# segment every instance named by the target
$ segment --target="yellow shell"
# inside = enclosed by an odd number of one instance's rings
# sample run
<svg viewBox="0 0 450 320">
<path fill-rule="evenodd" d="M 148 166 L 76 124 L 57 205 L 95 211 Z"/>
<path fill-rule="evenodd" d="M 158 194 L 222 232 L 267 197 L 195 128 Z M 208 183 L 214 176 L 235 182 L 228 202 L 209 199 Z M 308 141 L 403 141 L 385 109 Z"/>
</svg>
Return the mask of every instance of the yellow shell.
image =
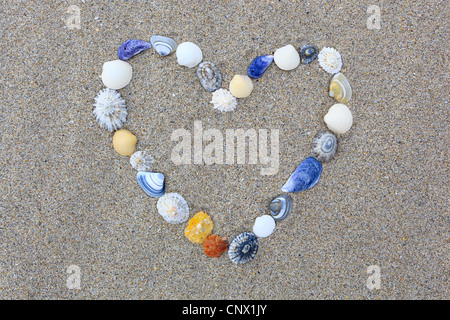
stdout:
<svg viewBox="0 0 450 320">
<path fill-rule="evenodd" d="M 128 130 L 124 129 L 119 129 L 121 130 L 116 131 L 113 137 L 113 144 L 114 148 L 118 153 L 122 155 L 129 156 L 133 154 L 136 146 L 137 140 L 136 136 Z"/>
<path fill-rule="evenodd" d="M 235 75 L 231 81 L 229 85 L 229 90 L 234 97 L 239 98 L 244 98 L 248 97 L 251 93 L 253 89 L 253 85 L 252 81 L 248 76 L 244 75 Z"/>
<path fill-rule="evenodd" d="M 348 81 L 345 76 L 341 73 L 339 73 L 334 76 L 333 77 L 330 84 L 330 89 L 329 94 L 330 96 L 335 98 L 338 102 L 343 103 L 347 103 L 351 98 L 352 94 L 352 90 L 350 85 Z"/>
<path fill-rule="evenodd" d="M 210 235 L 213 229 L 213 223 L 209 215 L 202 211 L 200 211 L 193 216 L 189 221 L 187 226 L 185 230 L 185 235 L 190 241 L 201 245 L 208 235 Z"/>
</svg>

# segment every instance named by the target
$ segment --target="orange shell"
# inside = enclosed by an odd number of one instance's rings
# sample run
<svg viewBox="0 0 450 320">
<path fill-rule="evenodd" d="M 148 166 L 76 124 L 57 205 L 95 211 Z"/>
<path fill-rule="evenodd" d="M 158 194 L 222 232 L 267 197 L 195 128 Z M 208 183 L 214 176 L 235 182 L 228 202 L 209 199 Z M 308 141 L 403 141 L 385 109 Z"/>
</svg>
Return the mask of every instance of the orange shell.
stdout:
<svg viewBox="0 0 450 320">
<path fill-rule="evenodd" d="M 200 211 L 193 216 L 189 221 L 187 226 L 185 230 L 185 235 L 190 241 L 198 244 L 202 244 L 206 237 L 211 234 L 213 227 L 213 223 L 209 215 L 202 211 Z"/>
<path fill-rule="evenodd" d="M 224 239 L 226 238 L 223 239 L 216 235 L 210 235 L 204 240 L 203 245 L 203 249 L 206 255 L 210 257 L 218 257 L 224 252 L 228 250 L 228 242 Z"/>
</svg>

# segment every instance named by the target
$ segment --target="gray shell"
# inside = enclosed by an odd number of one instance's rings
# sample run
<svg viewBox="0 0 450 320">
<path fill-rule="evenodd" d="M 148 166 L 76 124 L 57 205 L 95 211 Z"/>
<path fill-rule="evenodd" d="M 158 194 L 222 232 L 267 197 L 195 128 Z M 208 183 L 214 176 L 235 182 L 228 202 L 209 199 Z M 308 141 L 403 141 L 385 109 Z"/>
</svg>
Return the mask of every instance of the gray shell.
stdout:
<svg viewBox="0 0 450 320">
<path fill-rule="evenodd" d="M 302 64 L 308 64 L 312 62 L 318 57 L 318 52 L 319 54 L 317 47 L 316 47 L 312 45 L 306 45 L 300 48 L 300 55 Z"/>
<path fill-rule="evenodd" d="M 228 253 L 229 257 L 231 261 L 237 264 L 241 264 L 246 263 L 252 260 L 255 256 L 257 252 L 258 248 L 258 238 L 254 233 L 250 232 L 242 232 L 233 240 L 229 246 Z"/>
<path fill-rule="evenodd" d="M 158 54 L 162 56 L 166 56 L 171 54 L 172 53 L 176 51 L 177 46 L 176 42 L 172 39 L 167 37 L 161 36 L 155 35 L 157 36 L 153 36 L 150 38 L 150 42 L 153 47 Z"/>
<path fill-rule="evenodd" d="M 336 137 L 333 133 L 328 131 L 324 131 L 317 134 L 313 141 L 312 146 L 312 153 L 315 158 L 319 161 L 326 162 L 330 160 L 335 156 L 337 149 L 338 142 Z"/>
<path fill-rule="evenodd" d="M 218 90 L 221 86 L 222 82 L 222 77 L 220 72 L 218 68 L 211 62 L 205 61 L 200 64 L 197 70 L 197 75 L 202 85 L 206 91 L 211 92 Z"/>
<path fill-rule="evenodd" d="M 288 216 L 292 210 L 293 202 L 293 200 L 291 196 L 287 195 L 280 195 L 271 202 L 270 207 L 270 212 L 275 221 L 279 221 L 283 220 L 288 217 Z"/>
</svg>

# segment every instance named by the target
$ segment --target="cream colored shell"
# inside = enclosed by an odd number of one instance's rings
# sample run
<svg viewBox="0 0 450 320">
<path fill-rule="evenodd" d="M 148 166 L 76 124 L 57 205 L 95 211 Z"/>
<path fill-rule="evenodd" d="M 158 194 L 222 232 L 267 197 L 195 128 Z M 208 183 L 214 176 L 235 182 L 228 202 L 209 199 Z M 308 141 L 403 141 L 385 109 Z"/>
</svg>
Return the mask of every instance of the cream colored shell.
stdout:
<svg viewBox="0 0 450 320">
<path fill-rule="evenodd" d="M 274 61 L 275 63 L 280 69 L 288 71 L 297 68 L 300 63 L 300 56 L 296 49 L 291 45 L 290 44 L 288 45 L 283 47 L 276 50 L 274 54 Z"/>
<path fill-rule="evenodd" d="M 353 119 L 352 114 L 348 107 L 344 104 L 335 104 L 329 109 L 328 113 L 324 116 L 324 120 L 330 130 L 337 134 L 343 134 L 348 131 L 351 127 L 353 123 Z"/>
<path fill-rule="evenodd" d="M 239 98 L 243 98 L 248 97 L 251 93 L 253 89 L 253 85 L 252 81 L 248 76 L 244 75 L 235 75 L 231 81 L 229 86 L 229 90 L 234 97 Z"/>
<path fill-rule="evenodd" d="M 329 94 L 330 96 L 335 98 L 338 102 L 342 103 L 346 103 L 351 99 L 352 93 L 352 89 L 348 81 L 344 75 L 341 73 L 337 73 L 339 74 L 334 75 L 331 81 Z"/>
<path fill-rule="evenodd" d="M 111 89 L 117 90 L 123 88 L 129 84 L 132 78 L 132 66 L 128 63 L 124 61 L 120 60 L 109 61 L 104 63 L 103 66 L 101 78 L 105 86 Z"/>
</svg>

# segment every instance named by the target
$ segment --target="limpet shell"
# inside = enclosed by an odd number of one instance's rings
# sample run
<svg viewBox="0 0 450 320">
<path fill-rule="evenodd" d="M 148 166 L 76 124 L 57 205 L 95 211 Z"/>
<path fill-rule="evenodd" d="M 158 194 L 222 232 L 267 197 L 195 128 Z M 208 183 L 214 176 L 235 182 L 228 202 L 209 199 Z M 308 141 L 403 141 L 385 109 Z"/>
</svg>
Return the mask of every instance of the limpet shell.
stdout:
<svg viewBox="0 0 450 320">
<path fill-rule="evenodd" d="M 334 75 L 331 81 L 330 86 L 329 94 L 330 96 L 335 98 L 338 102 L 346 104 L 351 98 L 352 94 L 352 89 L 347 79 L 342 73 L 337 73 L 339 74 Z"/>
<path fill-rule="evenodd" d="M 266 237 L 267 237 L 271 234 L 272 234 L 275 229 L 276 224 L 274 218 L 270 215 L 262 215 L 264 216 L 257 217 L 255 220 L 253 227 L 253 232 L 256 236 L 261 238 Z"/>
<path fill-rule="evenodd" d="M 229 246 L 228 255 L 231 261 L 237 264 L 241 264 L 246 263 L 252 260 L 255 256 L 258 250 L 258 240 L 257 236 L 253 233 L 249 232 L 243 232 L 233 239 L 233 240 Z"/>
<path fill-rule="evenodd" d="M 190 241 L 201 245 L 208 235 L 210 235 L 213 229 L 213 222 L 209 215 L 202 211 L 195 214 L 189 221 L 184 233 L 186 237 Z"/>
<path fill-rule="evenodd" d="M 117 90 L 123 88 L 129 84 L 132 78 L 132 66 L 125 61 L 119 60 L 108 61 L 103 64 L 102 75 L 101 74 L 102 81 L 106 87 L 112 89 Z"/>
<path fill-rule="evenodd" d="M 304 64 L 308 64 L 314 61 L 318 56 L 319 52 L 318 53 L 318 48 L 313 45 L 306 45 L 301 47 L 300 52 L 301 63 Z"/>
<path fill-rule="evenodd" d="M 172 224 L 179 224 L 184 222 L 188 220 L 189 214 L 189 208 L 187 203 L 181 195 L 177 193 L 166 193 L 158 199 L 157 204 L 157 209 L 159 214 L 168 222 Z"/>
<path fill-rule="evenodd" d="M 313 187 L 318 183 L 322 170 L 322 164 L 313 157 L 309 157 L 301 163 L 290 177 L 281 190 L 284 192 L 298 192 L 303 191 L 309 189 Z"/>
<path fill-rule="evenodd" d="M 231 81 L 229 85 L 229 90 L 234 97 L 239 98 L 244 98 L 248 97 L 251 93 L 253 89 L 253 84 L 251 79 L 246 75 L 235 75 Z"/>
<path fill-rule="evenodd" d="M 203 249 L 206 255 L 210 257 L 218 257 L 224 252 L 228 250 L 228 242 L 226 238 L 222 238 L 217 235 L 208 235 L 204 241 L 203 242 Z"/>
<path fill-rule="evenodd" d="M 212 62 L 206 61 L 201 63 L 197 69 L 197 75 L 204 89 L 208 92 L 212 92 L 217 90 L 221 87 L 222 81 L 222 77 L 220 71 Z"/>
<path fill-rule="evenodd" d="M 343 134 L 348 131 L 351 127 L 353 123 L 353 119 L 352 114 L 348 107 L 344 104 L 339 103 L 332 106 L 324 117 L 324 120 L 330 130 L 337 134 Z"/>
<path fill-rule="evenodd" d="M 175 51 L 177 47 L 177 43 L 172 39 L 167 37 L 157 35 L 150 37 L 150 42 L 153 47 L 157 53 L 161 56 L 165 56 L 169 55 Z"/>
<path fill-rule="evenodd" d="M 327 72 L 331 74 L 335 74 L 339 72 L 340 72 L 342 65 L 342 59 L 340 53 L 335 49 L 331 47 L 324 47 L 319 53 L 318 57 L 319 65 Z"/>
<path fill-rule="evenodd" d="M 313 139 L 312 148 L 312 153 L 315 158 L 320 161 L 326 162 L 330 160 L 335 156 L 338 144 L 336 136 L 332 133 L 328 131 L 324 131 L 317 134 L 317 136 Z"/>
<path fill-rule="evenodd" d="M 270 212 L 272 216 L 276 221 L 280 221 L 286 219 L 289 215 L 292 210 L 293 204 L 293 200 L 291 196 L 287 195 L 280 195 L 271 202 L 270 207 Z"/>
<path fill-rule="evenodd" d="M 127 129 L 120 129 L 115 132 L 113 138 L 113 145 L 115 150 L 120 154 L 126 156 L 131 156 L 134 152 L 137 141 L 137 137 Z"/>
<path fill-rule="evenodd" d="M 288 71 L 297 68 L 300 63 L 300 58 L 299 54 L 295 48 L 291 45 L 290 44 L 288 45 L 283 47 L 276 50 L 274 54 L 274 61 L 275 63 L 280 69 Z"/>
<path fill-rule="evenodd" d="M 177 61 L 179 65 L 187 67 L 192 68 L 198 65 L 203 59 L 202 51 L 197 45 L 191 42 L 183 42 L 177 47 L 176 52 Z"/>
<path fill-rule="evenodd" d="M 151 197 L 161 197 L 164 193 L 165 186 L 164 185 L 164 175 L 160 173 L 150 172 L 137 172 L 137 180 L 140 186 L 145 193 Z"/>
</svg>

